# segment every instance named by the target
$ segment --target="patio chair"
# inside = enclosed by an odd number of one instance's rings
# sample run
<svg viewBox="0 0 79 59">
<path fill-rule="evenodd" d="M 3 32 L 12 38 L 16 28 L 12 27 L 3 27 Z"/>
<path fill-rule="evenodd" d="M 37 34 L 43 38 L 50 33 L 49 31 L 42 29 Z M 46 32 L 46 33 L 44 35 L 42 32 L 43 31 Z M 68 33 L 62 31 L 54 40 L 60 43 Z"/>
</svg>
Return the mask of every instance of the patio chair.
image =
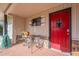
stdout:
<svg viewBox="0 0 79 59">
<path fill-rule="evenodd" d="M 25 38 L 25 46 L 28 48 L 30 48 L 32 44 L 32 40 L 31 36 L 29 36 Z"/>
<path fill-rule="evenodd" d="M 34 41 L 37 48 L 42 48 L 44 44 L 44 40 L 39 37 L 36 37 Z"/>
</svg>

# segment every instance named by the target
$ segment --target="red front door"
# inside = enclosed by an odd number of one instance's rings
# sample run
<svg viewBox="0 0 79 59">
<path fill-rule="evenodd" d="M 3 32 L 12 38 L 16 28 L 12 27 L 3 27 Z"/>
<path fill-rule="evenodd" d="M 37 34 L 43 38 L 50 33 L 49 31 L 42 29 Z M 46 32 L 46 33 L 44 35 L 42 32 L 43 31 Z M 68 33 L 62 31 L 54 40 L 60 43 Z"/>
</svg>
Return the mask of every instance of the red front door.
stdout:
<svg viewBox="0 0 79 59">
<path fill-rule="evenodd" d="M 70 52 L 70 9 L 66 9 L 61 11 L 55 12 L 50 14 L 50 20 L 51 24 L 50 28 L 51 26 L 50 37 L 51 39 L 50 40 L 51 44 L 50 42 L 51 46 L 51 48 L 53 48 L 64 51 L 65 52 Z"/>
</svg>

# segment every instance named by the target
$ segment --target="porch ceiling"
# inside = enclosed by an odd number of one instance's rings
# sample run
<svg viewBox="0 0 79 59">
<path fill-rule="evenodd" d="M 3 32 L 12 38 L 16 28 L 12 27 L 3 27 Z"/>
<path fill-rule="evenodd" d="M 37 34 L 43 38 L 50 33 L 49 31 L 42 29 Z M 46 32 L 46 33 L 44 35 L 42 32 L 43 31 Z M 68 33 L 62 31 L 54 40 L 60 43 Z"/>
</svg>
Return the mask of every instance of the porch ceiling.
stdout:
<svg viewBox="0 0 79 59">
<path fill-rule="evenodd" d="M 57 3 L 59 4 L 53 3 L 25 3 L 27 4 L 23 3 L 24 4 L 20 3 L 22 4 L 18 3 L 15 3 L 14 5 L 13 3 L 6 13 L 17 15 L 23 17 L 28 17 L 35 14 L 43 11 L 52 7 L 54 7 L 61 4 Z"/>
<path fill-rule="evenodd" d="M 4 12 L 9 4 L 10 3 L 0 3 L 0 12 Z"/>
<path fill-rule="evenodd" d="M 10 3 L 0 3 L 0 20 L 3 20 L 4 14 L 2 13 L 4 13 L 6 9 L 9 4 Z"/>
</svg>

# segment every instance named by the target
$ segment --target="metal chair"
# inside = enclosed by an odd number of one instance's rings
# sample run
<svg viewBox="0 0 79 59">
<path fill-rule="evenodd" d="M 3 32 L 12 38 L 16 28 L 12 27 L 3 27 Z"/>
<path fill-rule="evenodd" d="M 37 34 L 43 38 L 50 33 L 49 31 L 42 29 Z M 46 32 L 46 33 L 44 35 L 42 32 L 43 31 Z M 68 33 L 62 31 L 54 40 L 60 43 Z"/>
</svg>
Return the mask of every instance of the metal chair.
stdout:
<svg viewBox="0 0 79 59">
<path fill-rule="evenodd" d="M 39 37 L 36 37 L 36 39 L 34 41 L 37 48 L 42 48 L 44 44 L 44 40 Z"/>
</svg>

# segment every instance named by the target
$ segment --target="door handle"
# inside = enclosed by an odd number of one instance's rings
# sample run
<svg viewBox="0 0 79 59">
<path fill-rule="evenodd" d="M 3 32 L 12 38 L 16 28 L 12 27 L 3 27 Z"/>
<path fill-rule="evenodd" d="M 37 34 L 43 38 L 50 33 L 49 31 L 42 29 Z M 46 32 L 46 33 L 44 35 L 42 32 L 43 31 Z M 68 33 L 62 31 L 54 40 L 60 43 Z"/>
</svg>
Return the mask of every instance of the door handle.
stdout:
<svg viewBox="0 0 79 59">
<path fill-rule="evenodd" d="M 67 32 L 69 32 L 69 29 L 67 29 Z"/>
<path fill-rule="evenodd" d="M 69 35 L 69 29 L 67 29 L 67 35 Z"/>
</svg>

